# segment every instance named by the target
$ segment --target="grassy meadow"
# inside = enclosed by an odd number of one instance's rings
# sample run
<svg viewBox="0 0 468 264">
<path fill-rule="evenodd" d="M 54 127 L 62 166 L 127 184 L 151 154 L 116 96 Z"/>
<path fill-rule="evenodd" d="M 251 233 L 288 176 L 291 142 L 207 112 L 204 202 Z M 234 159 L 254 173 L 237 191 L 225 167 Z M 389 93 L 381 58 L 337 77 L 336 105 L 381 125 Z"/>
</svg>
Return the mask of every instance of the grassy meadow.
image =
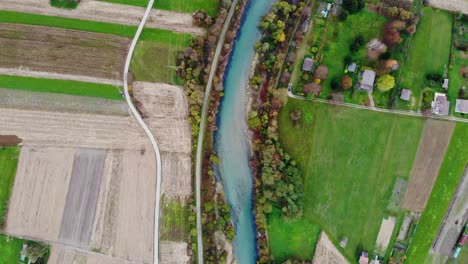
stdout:
<svg viewBox="0 0 468 264">
<path fill-rule="evenodd" d="M 270 244 L 270 249 L 276 263 L 280 263 L 293 256 L 303 259 L 311 259 L 313 255 L 319 236 L 321 230 L 319 226 L 310 220 L 303 218 L 296 221 L 284 222 L 279 209 L 275 209 L 268 217 L 268 233 Z"/>
<path fill-rule="evenodd" d="M 455 113 L 455 106 L 456 100 L 459 96 L 459 92 L 462 86 L 468 86 L 468 82 L 467 79 L 463 78 L 460 73 L 460 69 L 468 64 L 468 59 L 462 57 L 462 51 L 457 50 L 453 49 L 453 60 L 449 74 L 450 81 L 449 85 L 448 94 L 448 99 L 451 104 L 451 113 L 455 114 L 455 115 L 459 117 L 462 115 L 459 113 Z M 468 94 L 466 94 L 464 99 L 468 99 Z"/>
<path fill-rule="evenodd" d="M 415 157 L 424 124 L 424 119 L 400 116 L 289 99 L 280 114 L 280 139 L 284 147 L 298 163 L 303 172 L 304 184 L 304 211 L 303 218 L 321 227 L 337 242 L 344 236 L 349 238 L 348 245 L 345 250 L 346 256 L 353 260 L 362 249 L 373 251 L 383 217 L 388 213 L 386 209 L 389 203 L 392 191 L 397 178 L 408 179 Z M 290 112 L 296 109 L 302 110 L 301 127 L 295 128 L 290 118 Z M 289 256 L 296 256 L 295 250 L 289 250 Z M 271 247 L 274 256 L 275 248 Z"/>
<path fill-rule="evenodd" d="M 404 63 L 399 82 L 401 87 L 411 89 L 415 97 L 419 98 L 424 87 L 426 73 L 437 73 L 442 75 L 444 72 L 444 64 L 448 67 L 451 43 L 452 25 L 452 17 L 450 13 L 440 10 L 436 10 L 425 6 L 422 10 L 423 14 L 417 27 L 417 31 L 414 36 L 411 43 L 408 60 Z"/>
<path fill-rule="evenodd" d="M 20 151 L 18 147 L 0 147 L 0 226 L 2 226 L 4 222 L 6 216 L 8 204 L 12 189 L 16 173 L 19 156 Z"/>
<path fill-rule="evenodd" d="M 8 237 L 4 235 L 0 235 L 0 258 L 2 262 L 0 263 L 21 263 L 19 261 L 22 248 L 22 246 L 25 241 L 16 238 Z"/>
<path fill-rule="evenodd" d="M 211 16 L 216 16 L 218 8 L 219 0 L 158 0 L 154 2 L 153 8 L 158 9 L 176 11 L 180 12 L 191 13 L 197 10 L 203 10 Z M 148 3 L 148 0 L 99 0 L 102 1 L 116 3 L 121 4 L 138 6 L 142 7 L 146 7 Z"/>
<path fill-rule="evenodd" d="M 19 76 L 0 75 L 0 87 L 3 88 L 23 90 L 38 92 L 45 92 L 67 94 L 73 95 L 88 96 L 108 99 L 123 100 L 122 96 L 120 94 L 121 87 L 117 87 L 112 85 L 91 83 L 67 80 L 49 79 L 36 78 Z"/>
<path fill-rule="evenodd" d="M 429 254 L 429 250 L 441 224 L 460 179 L 467 164 L 468 160 L 468 124 L 464 123 L 457 123 L 453 135 L 433 189 L 425 210 L 419 222 L 416 233 L 408 250 L 406 263 L 411 264 L 416 264 L 425 263 Z"/>
</svg>

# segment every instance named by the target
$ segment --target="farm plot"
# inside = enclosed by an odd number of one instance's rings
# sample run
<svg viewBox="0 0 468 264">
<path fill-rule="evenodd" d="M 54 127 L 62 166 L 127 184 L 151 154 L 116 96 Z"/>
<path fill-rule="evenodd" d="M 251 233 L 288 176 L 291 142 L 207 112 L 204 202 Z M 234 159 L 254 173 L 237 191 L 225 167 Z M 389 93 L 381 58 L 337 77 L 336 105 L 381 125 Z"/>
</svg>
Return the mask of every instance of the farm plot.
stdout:
<svg viewBox="0 0 468 264">
<path fill-rule="evenodd" d="M 0 10 L 4 10 L 60 17 L 96 21 L 116 24 L 136 26 L 140 23 L 142 17 L 146 8 L 107 3 L 98 1 L 82 1 L 76 10 L 67 10 L 51 7 L 48 0 L 31 1 L 25 0 L 2 0 L 0 3 Z M 148 21 L 145 26 L 149 28 L 157 28 L 197 35 L 204 35 L 204 29 L 192 25 L 193 20 L 190 14 L 181 13 L 161 10 L 153 10 L 150 14 Z"/>
<path fill-rule="evenodd" d="M 428 5 L 438 8 L 447 10 L 455 12 L 460 12 L 464 14 L 468 14 L 468 2 L 466 1 L 452 0 L 429 0 L 427 1 Z"/>
<path fill-rule="evenodd" d="M 448 146 L 450 141 L 455 124 L 451 122 L 432 120 L 428 120 L 426 123 L 421 141 L 418 150 L 405 196 L 403 204 L 404 209 L 420 212 L 424 211 L 425 207 L 430 195 Z"/>
<path fill-rule="evenodd" d="M 19 90 L 4 89 L 0 88 L 0 107 L 17 108 L 21 109 L 42 110 L 47 110 L 63 112 L 75 112 L 125 116 L 129 114 L 128 106 L 123 100 L 113 100 L 83 96 L 50 93 L 34 92 Z"/>
<path fill-rule="evenodd" d="M 105 35 L 96 33 L 82 32 L 53 28 L 23 25 L 19 25 L 0 23 L 0 55 L 2 59 L 0 63 L 0 67 L 12 68 L 25 67 L 34 70 L 47 71 L 60 73 L 86 75 L 105 78 L 116 79 L 120 79 L 127 47 L 131 40 L 110 35 Z"/>
<path fill-rule="evenodd" d="M 126 260 L 100 254 L 100 255 L 91 252 L 86 253 L 80 252 L 63 246 L 55 245 L 51 249 L 51 254 L 48 261 L 48 264 L 75 264 L 79 263 L 94 264 L 130 264 L 134 262 Z"/>
<path fill-rule="evenodd" d="M 325 232 L 322 232 L 318 241 L 314 255 L 313 259 L 312 264 L 345 264 L 350 263 L 340 252 L 329 238 Z"/>
</svg>

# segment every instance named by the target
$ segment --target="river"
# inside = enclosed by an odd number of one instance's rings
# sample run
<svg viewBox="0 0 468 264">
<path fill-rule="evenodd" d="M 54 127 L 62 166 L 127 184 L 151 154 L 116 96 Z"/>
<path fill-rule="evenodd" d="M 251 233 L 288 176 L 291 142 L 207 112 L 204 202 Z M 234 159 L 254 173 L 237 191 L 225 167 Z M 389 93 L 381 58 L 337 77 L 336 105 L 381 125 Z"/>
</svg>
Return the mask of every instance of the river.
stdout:
<svg viewBox="0 0 468 264">
<path fill-rule="evenodd" d="M 224 77 L 224 95 L 218 119 L 218 130 L 216 134 L 215 148 L 220 160 L 219 167 L 219 176 L 223 184 L 225 197 L 231 209 L 231 214 L 236 230 L 236 234 L 233 243 L 235 256 L 239 264 L 254 264 L 257 258 L 256 231 L 252 202 L 253 198 L 253 181 L 252 174 L 249 164 L 251 153 L 247 135 L 246 113 L 247 87 L 249 80 L 250 67 L 255 54 L 254 46 L 261 36 L 258 26 L 262 16 L 267 14 L 272 4 L 277 0 L 250 0 L 245 12 L 239 32 L 231 54 L 229 64 Z"/>
</svg>

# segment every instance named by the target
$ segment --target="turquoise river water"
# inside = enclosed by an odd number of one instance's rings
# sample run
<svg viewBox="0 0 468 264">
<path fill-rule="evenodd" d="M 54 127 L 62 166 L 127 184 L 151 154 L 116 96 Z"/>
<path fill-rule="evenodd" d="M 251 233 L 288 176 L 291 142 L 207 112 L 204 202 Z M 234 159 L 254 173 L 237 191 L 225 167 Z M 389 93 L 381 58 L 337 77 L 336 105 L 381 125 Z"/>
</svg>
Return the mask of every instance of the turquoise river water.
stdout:
<svg viewBox="0 0 468 264">
<path fill-rule="evenodd" d="M 249 81 L 250 67 L 255 54 L 254 46 L 260 37 L 260 32 L 257 26 L 261 19 L 265 15 L 276 0 L 250 0 L 244 15 L 242 22 L 231 56 L 224 80 L 224 95 L 218 120 L 218 130 L 216 134 L 215 148 L 220 159 L 218 174 L 223 184 L 226 199 L 231 209 L 231 214 L 236 229 L 236 233 L 233 244 L 235 256 L 239 264 L 254 264 L 257 257 L 255 220 L 252 207 L 253 193 L 253 180 L 249 162 L 251 153 L 247 135 L 246 110 L 247 85 Z"/>
</svg>

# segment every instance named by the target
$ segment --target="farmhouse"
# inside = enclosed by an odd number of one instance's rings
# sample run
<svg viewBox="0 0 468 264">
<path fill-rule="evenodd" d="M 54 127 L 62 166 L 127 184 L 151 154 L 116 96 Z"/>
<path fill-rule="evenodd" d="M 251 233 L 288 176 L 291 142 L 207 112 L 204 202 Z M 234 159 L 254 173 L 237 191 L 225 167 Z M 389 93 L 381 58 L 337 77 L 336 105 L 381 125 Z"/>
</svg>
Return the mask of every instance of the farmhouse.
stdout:
<svg viewBox="0 0 468 264">
<path fill-rule="evenodd" d="M 311 58 L 305 58 L 303 63 L 302 68 L 303 71 L 308 71 L 309 73 L 312 69 L 313 65 L 313 59 Z"/>
<path fill-rule="evenodd" d="M 411 90 L 407 89 L 403 89 L 402 92 L 401 97 L 400 97 L 402 100 L 409 101 L 411 96 Z"/>
<path fill-rule="evenodd" d="M 449 114 L 450 103 L 447 99 L 446 95 L 441 93 L 435 93 L 434 101 L 432 103 L 432 113 L 436 115 L 441 115 L 445 116 Z"/>
<path fill-rule="evenodd" d="M 365 70 L 362 75 L 362 79 L 358 86 L 361 89 L 370 92 L 373 90 L 374 81 L 375 81 L 376 74 L 374 71 L 370 70 Z"/>
<path fill-rule="evenodd" d="M 381 41 L 379 39 L 375 38 L 376 39 L 372 39 L 367 45 L 368 49 L 378 51 L 382 53 L 386 51 L 387 50 L 387 46 Z"/>
<path fill-rule="evenodd" d="M 468 100 L 458 99 L 456 101 L 455 112 L 460 113 L 468 114 Z"/>
</svg>

